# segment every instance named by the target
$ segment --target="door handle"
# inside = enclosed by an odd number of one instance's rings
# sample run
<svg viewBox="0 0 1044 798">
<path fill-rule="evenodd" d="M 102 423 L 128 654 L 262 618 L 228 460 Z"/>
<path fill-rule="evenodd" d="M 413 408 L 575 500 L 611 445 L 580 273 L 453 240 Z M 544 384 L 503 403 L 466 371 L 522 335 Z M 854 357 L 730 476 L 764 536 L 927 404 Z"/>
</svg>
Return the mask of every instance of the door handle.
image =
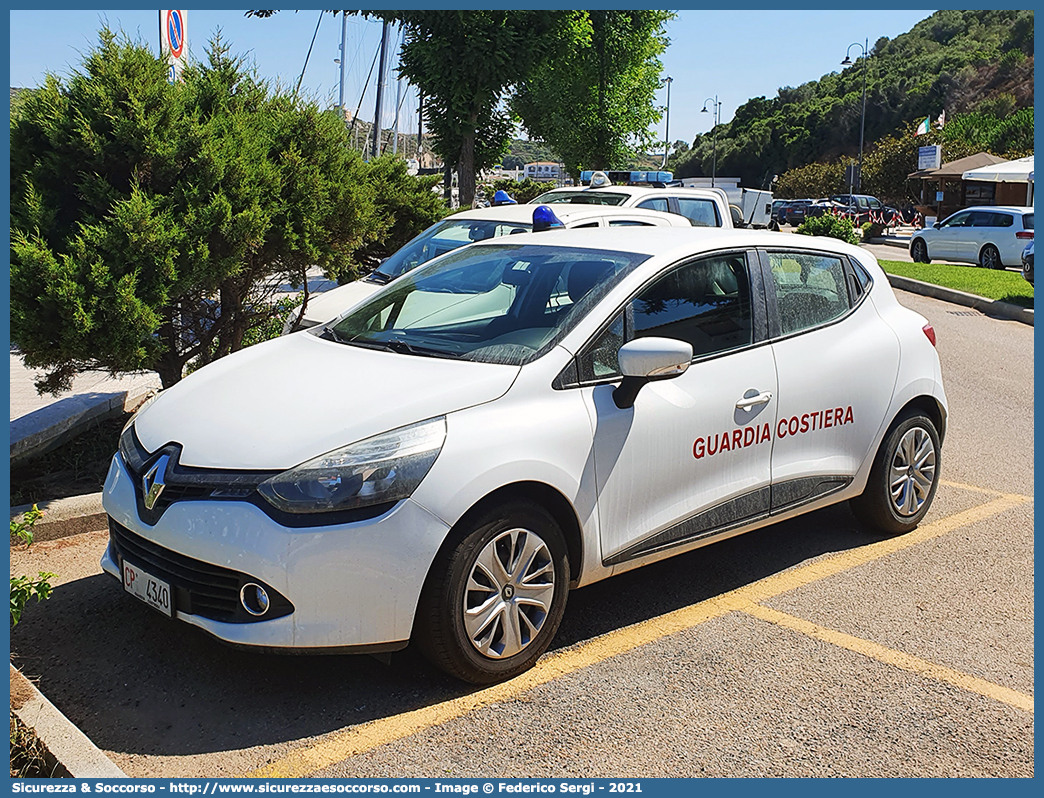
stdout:
<svg viewBox="0 0 1044 798">
<path fill-rule="evenodd" d="M 745 410 L 749 410 L 755 406 L 769 402 L 772 398 L 772 393 L 766 391 L 755 396 L 742 398 L 735 405 L 737 409 Z"/>
</svg>

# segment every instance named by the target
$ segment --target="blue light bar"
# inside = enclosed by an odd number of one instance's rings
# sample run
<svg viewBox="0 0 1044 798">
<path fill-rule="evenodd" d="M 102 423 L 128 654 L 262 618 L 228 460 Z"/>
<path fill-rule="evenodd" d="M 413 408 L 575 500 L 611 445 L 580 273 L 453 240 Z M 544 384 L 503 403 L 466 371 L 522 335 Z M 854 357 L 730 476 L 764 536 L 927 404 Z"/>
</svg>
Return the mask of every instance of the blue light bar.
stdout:
<svg viewBox="0 0 1044 798">
<path fill-rule="evenodd" d="M 632 185 L 661 183 L 665 184 L 673 180 L 673 173 L 668 171 L 609 171 L 605 173 L 613 183 L 619 185 Z M 590 183 L 594 170 L 581 171 L 580 182 L 585 185 Z"/>
</svg>

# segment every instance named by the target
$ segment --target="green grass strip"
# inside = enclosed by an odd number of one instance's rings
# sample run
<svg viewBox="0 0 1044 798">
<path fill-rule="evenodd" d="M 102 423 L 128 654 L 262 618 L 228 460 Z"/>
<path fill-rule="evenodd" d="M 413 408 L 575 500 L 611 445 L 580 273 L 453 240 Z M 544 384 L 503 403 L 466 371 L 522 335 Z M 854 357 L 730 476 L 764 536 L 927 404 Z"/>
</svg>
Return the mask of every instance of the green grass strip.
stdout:
<svg viewBox="0 0 1044 798">
<path fill-rule="evenodd" d="M 955 265 L 939 263 L 924 264 L 884 260 L 878 260 L 881 267 L 888 273 L 962 291 L 989 299 L 1004 301 L 1024 308 L 1033 308 L 1033 286 L 1023 279 L 1020 273 L 1003 270 L 990 270 L 971 265 Z"/>
</svg>

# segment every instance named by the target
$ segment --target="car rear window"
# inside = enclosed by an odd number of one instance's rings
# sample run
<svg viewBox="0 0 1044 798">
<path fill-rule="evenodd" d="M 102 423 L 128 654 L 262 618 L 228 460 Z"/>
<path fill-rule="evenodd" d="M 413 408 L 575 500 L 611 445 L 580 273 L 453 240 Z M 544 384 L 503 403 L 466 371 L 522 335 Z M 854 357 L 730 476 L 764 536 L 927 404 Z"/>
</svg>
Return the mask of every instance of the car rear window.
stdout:
<svg viewBox="0 0 1044 798">
<path fill-rule="evenodd" d="M 685 197 L 677 197 L 679 213 L 689 219 L 693 226 L 700 227 L 720 227 L 721 223 L 713 200 L 696 199 Z"/>
<path fill-rule="evenodd" d="M 579 189 L 575 192 L 555 191 L 542 194 L 528 204 L 563 204 L 561 203 L 616 206 L 623 204 L 629 196 L 623 193 L 594 191 L 589 189 Z"/>
<path fill-rule="evenodd" d="M 1024 229 L 1029 230 L 1034 230 L 1034 214 L 1023 214 L 1023 221 Z"/>
</svg>

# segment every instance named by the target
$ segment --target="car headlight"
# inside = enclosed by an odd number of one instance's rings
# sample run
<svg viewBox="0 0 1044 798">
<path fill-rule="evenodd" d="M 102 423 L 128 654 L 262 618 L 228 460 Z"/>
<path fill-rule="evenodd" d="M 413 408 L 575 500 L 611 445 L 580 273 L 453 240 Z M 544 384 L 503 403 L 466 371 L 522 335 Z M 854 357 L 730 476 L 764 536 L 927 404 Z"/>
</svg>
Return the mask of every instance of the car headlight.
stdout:
<svg viewBox="0 0 1044 798">
<path fill-rule="evenodd" d="M 442 448 L 446 433 L 446 417 L 438 417 L 375 436 L 328 453 L 274 476 L 259 485 L 257 489 L 266 500 L 280 510 L 292 513 L 313 513 L 352 509 L 401 500 L 411 495 L 430 469 Z"/>
</svg>

